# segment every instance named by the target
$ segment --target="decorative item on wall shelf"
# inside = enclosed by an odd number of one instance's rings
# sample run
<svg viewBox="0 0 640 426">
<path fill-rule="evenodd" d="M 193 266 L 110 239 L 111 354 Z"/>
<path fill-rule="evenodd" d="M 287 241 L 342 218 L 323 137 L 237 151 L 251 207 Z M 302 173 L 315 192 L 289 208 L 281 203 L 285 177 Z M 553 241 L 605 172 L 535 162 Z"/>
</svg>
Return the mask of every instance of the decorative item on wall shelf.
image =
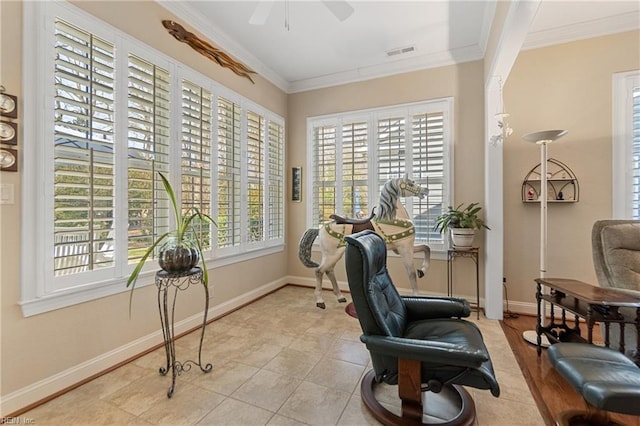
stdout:
<svg viewBox="0 0 640 426">
<path fill-rule="evenodd" d="M 302 167 L 292 167 L 292 201 L 297 202 L 302 202 Z"/>
<path fill-rule="evenodd" d="M 182 26 L 174 21 L 170 20 L 163 20 L 162 23 L 171 35 L 179 41 L 187 44 L 199 53 L 223 67 L 228 68 L 236 74 L 240 76 L 248 79 L 255 84 L 250 74 L 255 74 L 255 72 L 243 64 L 235 60 L 222 50 L 199 38 L 194 34 L 188 31 Z"/>
<path fill-rule="evenodd" d="M 202 250 L 202 246 L 200 238 L 200 226 L 205 221 L 217 226 L 212 218 L 196 209 L 190 209 L 185 212 L 181 212 L 175 193 L 169 181 L 162 173 L 158 172 L 168 196 L 174 215 L 176 230 L 166 232 L 157 237 L 153 243 L 142 256 L 127 281 L 126 286 L 131 287 L 130 302 L 130 308 L 136 281 L 148 257 L 153 253 L 155 248 L 159 247 L 158 259 L 160 267 L 170 273 L 176 273 L 188 271 L 202 261 L 203 286 L 208 286 L 208 274 Z"/>
<path fill-rule="evenodd" d="M 433 229 L 443 234 L 449 230 L 451 239 L 454 249 L 468 249 L 473 246 L 476 230 L 485 229 L 491 230 L 478 215 L 481 208 L 477 203 L 471 203 L 462 209 L 463 203 L 454 208 L 450 205 L 447 211 L 439 215 L 436 219 L 436 223 Z"/>
<path fill-rule="evenodd" d="M 546 183 L 547 185 L 547 203 L 575 203 L 579 201 L 579 183 L 577 178 L 573 171 L 565 164 L 558 160 L 550 157 L 547 161 Z M 526 203 L 539 203 L 541 200 L 541 189 L 542 185 L 541 172 L 541 163 L 539 163 L 527 173 L 522 184 L 522 201 Z"/>
</svg>

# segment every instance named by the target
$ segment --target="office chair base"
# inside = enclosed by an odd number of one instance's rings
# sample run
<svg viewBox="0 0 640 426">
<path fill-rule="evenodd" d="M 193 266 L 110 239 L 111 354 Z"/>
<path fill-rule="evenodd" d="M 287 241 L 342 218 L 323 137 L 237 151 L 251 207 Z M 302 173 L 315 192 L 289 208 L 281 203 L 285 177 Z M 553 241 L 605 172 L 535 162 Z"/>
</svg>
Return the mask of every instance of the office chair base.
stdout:
<svg viewBox="0 0 640 426">
<path fill-rule="evenodd" d="M 430 393 L 424 399 L 427 408 L 422 408 L 422 402 L 418 403 L 422 412 L 421 420 L 415 413 L 416 405 L 411 402 L 403 401 L 402 416 L 398 416 L 381 405 L 374 395 L 374 387 L 378 384 L 375 380 L 375 372 L 371 369 L 363 378 L 361 384 L 361 398 L 375 419 L 387 426 L 398 425 L 404 425 L 408 426 L 419 425 L 458 426 L 470 426 L 476 424 L 476 414 L 475 405 L 471 396 L 462 386 L 453 385 L 445 386 L 439 394 Z"/>
</svg>

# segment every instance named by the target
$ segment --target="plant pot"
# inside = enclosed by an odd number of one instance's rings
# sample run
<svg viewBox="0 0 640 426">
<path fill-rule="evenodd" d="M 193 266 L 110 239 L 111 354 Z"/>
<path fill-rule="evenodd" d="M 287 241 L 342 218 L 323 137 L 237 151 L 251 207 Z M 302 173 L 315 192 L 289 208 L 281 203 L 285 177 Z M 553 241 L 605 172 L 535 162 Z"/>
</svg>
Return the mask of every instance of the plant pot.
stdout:
<svg viewBox="0 0 640 426">
<path fill-rule="evenodd" d="M 469 228 L 451 228 L 451 237 L 454 249 L 467 249 L 472 248 L 475 235 L 475 229 Z"/>
<path fill-rule="evenodd" d="M 171 234 L 166 239 L 159 249 L 158 263 L 160 267 L 165 271 L 174 273 L 185 272 L 196 266 L 199 261 L 199 252 L 196 243 L 190 239 L 185 237 L 179 241 L 176 235 Z"/>
</svg>

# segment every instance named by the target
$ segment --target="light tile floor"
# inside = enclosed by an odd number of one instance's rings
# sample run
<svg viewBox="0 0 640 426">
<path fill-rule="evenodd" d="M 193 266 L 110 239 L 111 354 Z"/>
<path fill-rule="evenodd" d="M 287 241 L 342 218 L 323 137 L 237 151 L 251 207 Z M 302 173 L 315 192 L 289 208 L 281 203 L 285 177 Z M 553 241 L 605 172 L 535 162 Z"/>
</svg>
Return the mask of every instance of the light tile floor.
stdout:
<svg viewBox="0 0 640 426">
<path fill-rule="evenodd" d="M 379 424 L 370 415 L 361 400 L 359 383 L 363 374 L 371 368 L 367 350 L 359 340 L 361 330 L 358 321 L 344 313 L 345 304 L 338 304 L 330 292 L 326 292 L 327 310 L 316 309 L 311 289 L 287 285 L 278 291 L 207 325 L 203 348 L 203 363 L 211 362 L 214 366 L 210 373 L 204 374 L 196 367 L 178 376 L 174 396 L 168 400 L 166 393 L 171 381 L 170 374 L 161 377 L 157 370 L 166 363 L 164 348 L 159 349 L 30 411 L 19 417 L 34 420 L 37 425 L 371 425 Z M 490 353 L 502 393 L 495 399 L 489 392 L 468 388 L 476 402 L 478 425 L 544 425 L 539 412 L 498 322 L 484 318 L 477 321 L 474 314 L 469 318 L 479 325 Z M 176 341 L 177 360 L 196 359 L 200 334 L 199 330 Z M 393 407 L 398 405 L 395 387 L 380 391 L 380 400 Z"/>
</svg>

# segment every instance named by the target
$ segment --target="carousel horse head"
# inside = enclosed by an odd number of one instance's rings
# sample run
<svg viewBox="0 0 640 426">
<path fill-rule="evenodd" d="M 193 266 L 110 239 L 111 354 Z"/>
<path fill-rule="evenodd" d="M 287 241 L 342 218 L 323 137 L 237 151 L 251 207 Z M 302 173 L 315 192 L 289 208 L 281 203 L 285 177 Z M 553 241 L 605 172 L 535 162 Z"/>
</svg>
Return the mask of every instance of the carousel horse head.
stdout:
<svg viewBox="0 0 640 426">
<path fill-rule="evenodd" d="M 400 195 L 403 197 L 411 196 L 415 196 L 422 199 L 428 194 L 428 188 L 423 188 L 413 180 L 409 178 L 407 174 L 403 175 L 405 176 L 398 180 L 398 184 L 400 191 Z"/>
</svg>

